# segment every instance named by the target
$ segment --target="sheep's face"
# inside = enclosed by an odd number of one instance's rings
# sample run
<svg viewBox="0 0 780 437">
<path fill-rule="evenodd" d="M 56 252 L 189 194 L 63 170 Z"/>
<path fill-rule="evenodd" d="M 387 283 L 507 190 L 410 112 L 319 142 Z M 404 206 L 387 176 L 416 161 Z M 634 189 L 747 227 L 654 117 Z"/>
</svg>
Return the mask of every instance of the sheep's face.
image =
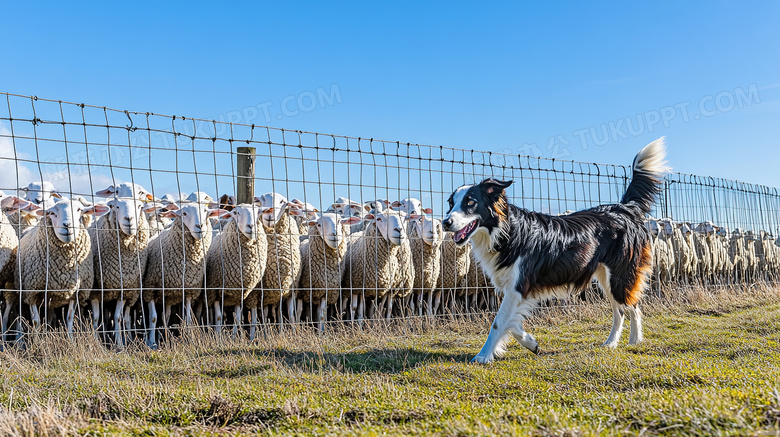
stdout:
<svg viewBox="0 0 780 437">
<path fill-rule="evenodd" d="M 37 211 L 38 215 L 44 216 L 49 220 L 57 238 L 64 243 L 70 243 L 78 240 L 81 232 L 85 232 L 82 226 L 82 218 L 89 215 L 101 216 L 109 211 L 108 205 L 97 204 L 90 206 L 86 206 L 81 202 L 77 200 L 62 199 L 47 209 Z"/>
<path fill-rule="evenodd" d="M 356 217 L 348 217 L 342 218 L 338 213 L 324 213 L 322 216 L 308 222 L 309 230 L 309 235 L 319 235 L 328 246 L 334 249 L 338 248 L 341 244 L 346 234 L 344 227 L 353 224 L 361 222 L 361 219 Z"/>
<path fill-rule="evenodd" d="M 381 211 L 374 214 L 368 214 L 366 217 L 367 221 L 372 219 L 381 236 L 387 241 L 394 245 L 401 245 L 406 238 L 406 234 L 404 231 L 404 221 L 400 213 L 394 213 L 389 211 L 381 212 Z"/>
<path fill-rule="evenodd" d="M 308 221 L 313 220 L 317 220 L 319 217 L 319 212 L 316 207 L 309 203 L 305 203 L 298 199 L 294 199 L 290 202 L 292 206 L 291 209 L 291 214 L 294 208 L 296 210 L 293 215 L 304 217 L 303 218 Z"/>
<path fill-rule="evenodd" d="M 107 204 L 110 209 L 110 219 L 115 221 L 117 227 L 125 234 L 129 236 L 133 236 L 137 235 L 140 224 L 145 218 L 146 213 L 154 212 L 157 209 L 158 205 L 154 203 L 144 203 L 136 198 L 128 197 L 114 197 Z"/>
<path fill-rule="evenodd" d="M 692 235 L 693 231 L 691 224 L 686 222 L 681 222 L 683 223 L 678 223 L 677 226 L 682 234 L 686 236 Z"/>
<path fill-rule="evenodd" d="M 659 235 L 660 231 L 659 223 L 657 220 L 653 219 L 648 219 L 645 223 L 646 227 L 653 237 L 657 237 Z"/>
<path fill-rule="evenodd" d="M 272 228 L 277 224 L 284 214 L 287 209 L 290 205 L 290 202 L 283 196 L 281 194 L 269 192 L 255 198 L 255 204 L 257 204 L 261 207 L 262 215 L 262 223 L 267 228 Z"/>
<path fill-rule="evenodd" d="M 707 235 L 714 234 L 715 230 L 713 223 L 709 221 L 706 221 L 699 224 L 694 228 L 695 232 Z"/>
<path fill-rule="evenodd" d="M 193 238 L 200 241 L 207 232 L 211 232 L 210 217 L 226 217 L 230 213 L 220 209 L 210 208 L 209 205 L 196 203 L 185 203 L 180 206 L 173 204 L 166 206 L 167 210 L 161 216 L 174 219 L 179 217 L 183 225 L 188 229 Z"/>
<path fill-rule="evenodd" d="M 661 229 L 665 235 L 670 236 L 674 233 L 674 230 L 676 226 L 671 220 L 667 219 L 662 220 L 657 223 L 660 225 Z"/>
<path fill-rule="evenodd" d="M 22 196 L 24 199 L 39 205 L 44 205 L 44 208 L 52 205 L 57 202 L 57 200 L 63 198 L 56 190 L 51 182 L 47 181 L 42 181 L 40 182 L 32 182 L 26 187 L 21 188 Z"/>
<path fill-rule="evenodd" d="M 192 193 L 186 197 L 185 201 L 203 204 L 207 204 L 207 205 L 215 203 L 213 198 L 205 192 L 197 191 Z M 217 208 L 217 205 L 209 205 L 213 208 Z"/>
<path fill-rule="evenodd" d="M 409 215 L 413 215 L 432 214 L 432 208 L 423 208 L 422 203 L 419 199 L 413 198 L 406 198 L 401 201 L 396 201 L 391 204 L 391 206 L 393 209 L 401 211 Z"/>
<path fill-rule="evenodd" d="M 411 214 L 409 221 L 417 237 L 422 239 L 424 243 L 430 246 L 438 246 L 443 240 L 444 235 L 441 221 L 437 219 L 428 219 L 424 216 Z"/>
<path fill-rule="evenodd" d="M 28 210 L 35 207 L 38 208 L 35 204 L 17 196 L 10 195 L 6 195 L 4 192 L 0 191 L 0 208 L 2 208 L 3 212 L 7 214 L 12 214 L 16 212 Z"/>
<path fill-rule="evenodd" d="M 105 189 L 96 192 L 95 195 L 101 197 L 133 198 L 143 202 L 152 201 L 154 200 L 154 196 L 147 190 L 139 184 L 125 182 L 118 185 L 110 185 Z"/>
<path fill-rule="evenodd" d="M 259 233 L 258 229 L 261 224 L 260 220 L 261 216 L 261 209 L 259 206 L 251 204 L 241 204 L 234 207 L 230 212 L 230 216 L 235 220 L 237 227 L 242 234 L 248 238 L 252 239 L 256 239 Z"/>
</svg>

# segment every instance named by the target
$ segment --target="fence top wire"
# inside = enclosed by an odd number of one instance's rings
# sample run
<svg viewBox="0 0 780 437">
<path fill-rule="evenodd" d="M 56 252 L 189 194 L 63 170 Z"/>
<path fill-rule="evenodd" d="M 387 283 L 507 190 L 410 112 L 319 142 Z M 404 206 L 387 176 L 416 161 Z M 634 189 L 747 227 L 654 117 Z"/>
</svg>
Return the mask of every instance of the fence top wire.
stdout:
<svg viewBox="0 0 780 437">
<path fill-rule="evenodd" d="M 553 214 L 619 200 L 631 177 L 630 166 L 565 160 L 489 151 L 483 151 L 279 128 L 258 125 L 126 110 L 11 93 L 0 93 L 7 101 L 7 109 L 0 108 L 0 121 L 11 125 L 10 131 L 0 122 L 0 139 L 13 139 L 13 155 L 5 151 L 0 158 L 34 166 L 40 180 L 45 174 L 62 173 L 73 194 L 89 196 L 103 184 L 131 180 L 181 192 L 186 189 L 235 189 L 235 169 L 232 162 L 237 148 L 245 145 L 257 148 L 258 161 L 256 180 L 264 182 L 276 191 L 302 195 L 318 193 L 320 205 L 327 204 L 344 190 L 358 199 L 419 196 L 432 205 L 442 205 L 453 188 L 486 177 L 520 179 L 508 194 L 521 206 Z M 720 178 L 672 172 L 667 176 L 665 191 L 653 215 L 691 221 L 719 218 L 730 226 L 774 230 L 779 195 L 776 188 Z M 70 144 L 102 147 L 108 151 L 109 160 L 90 159 L 90 150 L 80 159 L 52 159 L 46 149 Z M 771 213 L 758 224 L 747 210 L 757 206 Z M 90 177 L 90 189 L 76 190 L 72 179 L 81 175 Z M 152 174 L 175 177 L 175 184 L 153 181 Z M 739 197 L 759 196 L 754 205 L 746 205 L 748 199 L 734 200 Z M 322 193 L 322 184 L 334 186 L 332 192 Z M 1 189 L 16 189 L 10 184 L 3 183 Z M 200 180 L 199 175 L 208 175 L 213 181 Z M 95 175 L 101 170 L 110 172 L 110 176 Z M 41 102 L 57 107 L 47 111 Z M 45 166 L 57 166 L 58 171 L 46 170 Z M 133 164 L 133 160 L 144 160 L 144 165 Z M 147 177 L 137 175 L 139 171 L 150 173 Z M 724 208 L 723 214 L 715 211 L 716 206 Z M 67 129 L 74 127 L 81 130 L 80 134 Z M 136 155 L 128 161 L 122 154 Z M 343 170 L 347 178 L 336 177 Z M 60 131 L 46 130 L 51 125 Z M 331 166 L 323 171 L 323 162 Z M 211 161 L 204 166 L 201 159 Z"/>
</svg>

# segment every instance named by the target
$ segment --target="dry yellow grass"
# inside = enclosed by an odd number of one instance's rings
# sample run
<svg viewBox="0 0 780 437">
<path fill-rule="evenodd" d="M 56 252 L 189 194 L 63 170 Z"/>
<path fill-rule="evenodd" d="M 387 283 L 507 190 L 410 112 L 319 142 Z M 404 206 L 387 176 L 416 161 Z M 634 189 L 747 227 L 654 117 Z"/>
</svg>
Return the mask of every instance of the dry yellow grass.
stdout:
<svg viewBox="0 0 780 437">
<path fill-rule="evenodd" d="M 193 435 L 250 433 L 340 435 L 412 434 L 479 435 L 513 433 L 545 435 L 615 434 L 736 435 L 780 432 L 780 293 L 775 289 L 709 290 L 691 289 L 668 293 L 664 300 L 650 299 L 646 307 L 645 344 L 629 347 L 624 342 L 616 352 L 599 347 L 611 327 L 611 313 L 603 302 L 542 310 L 528 324 L 545 352 L 537 357 L 514 345 L 506 357 L 489 366 L 471 366 L 467 361 L 480 349 L 491 315 L 437 320 L 434 324 L 425 319 L 374 324 L 361 329 L 335 325 L 323 336 L 312 330 L 268 332 L 255 343 L 197 332 L 173 340 L 157 352 L 136 344 L 120 354 L 106 349 L 88 333 L 69 340 L 60 334 L 29 337 L 25 349 L 11 347 L 0 353 L 0 431 L 2 435 L 142 434 L 147 435 Z"/>
</svg>

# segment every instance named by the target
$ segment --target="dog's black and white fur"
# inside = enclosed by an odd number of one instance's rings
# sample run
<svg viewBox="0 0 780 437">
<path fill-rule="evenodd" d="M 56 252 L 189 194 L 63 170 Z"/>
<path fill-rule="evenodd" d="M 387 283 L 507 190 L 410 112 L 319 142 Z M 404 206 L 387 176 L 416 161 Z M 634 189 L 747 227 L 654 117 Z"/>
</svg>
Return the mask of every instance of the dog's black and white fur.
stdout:
<svg viewBox="0 0 780 437">
<path fill-rule="evenodd" d="M 503 299 L 485 344 L 473 362 L 487 363 L 503 353 L 510 335 L 534 353 L 540 352 L 537 340 L 523 329 L 523 321 L 540 302 L 553 297 L 565 297 L 588 286 L 593 278 L 597 279 L 611 302 L 613 310 L 613 327 L 604 345 L 612 348 L 617 347 L 626 311 L 631 318 L 630 345 L 642 341 L 641 311 L 638 304 L 652 271 L 652 255 L 651 238 L 643 223 L 644 215 L 649 212 L 659 191 L 663 176 L 668 169 L 665 165 L 665 147 L 662 137 L 643 148 L 634 159 L 632 180 L 619 204 L 604 205 L 562 216 L 554 216 L 528 211 L 507 203 L 505 190 L 513 182 L 488 179 L 478 184 L 459 187 L 449 198 L 449 211 L 443 222 L 445 229 L 454 232 L 455 243 L 462 245 L 471 241 L 475 255 L 483 268 L 491 278 L 497 293 L 503 294 Z"/>
</svg>

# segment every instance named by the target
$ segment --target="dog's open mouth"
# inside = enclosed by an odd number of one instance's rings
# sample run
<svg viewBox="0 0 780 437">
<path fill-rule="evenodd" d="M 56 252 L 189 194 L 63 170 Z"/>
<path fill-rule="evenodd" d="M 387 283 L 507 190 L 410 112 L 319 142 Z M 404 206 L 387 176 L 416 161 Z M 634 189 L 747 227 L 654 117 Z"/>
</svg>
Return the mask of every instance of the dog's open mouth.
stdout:
<svg viewBox="0 0 780 437">
<path fill-rule="evenodd" d="M 453 236 L 453 241 L 459 245 L 467 241 L 471 234 L 476 230 L 478 221 L 479 220 L 475 219 L 463 228 L 455 233 Z"/>
</svg>

